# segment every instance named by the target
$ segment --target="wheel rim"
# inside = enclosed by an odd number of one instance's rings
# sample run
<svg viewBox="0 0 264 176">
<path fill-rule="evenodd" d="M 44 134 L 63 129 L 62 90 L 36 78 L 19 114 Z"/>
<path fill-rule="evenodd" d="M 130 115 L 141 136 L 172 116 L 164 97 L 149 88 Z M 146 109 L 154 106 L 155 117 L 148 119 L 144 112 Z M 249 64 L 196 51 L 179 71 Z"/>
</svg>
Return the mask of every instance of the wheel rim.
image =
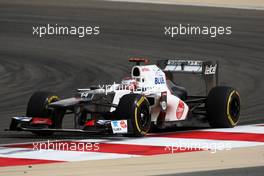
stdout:
<svg viewBox="0 0 264 176">
<path fill-rule="evenodd" d="M 59 97 L 57 96 L 50 96 L 52 97 L 48 97 L 46 100 L 45 104 L 45 108 L 48 112 L 49 110 L 49 114 L 52 112 L 48 109 L 50 104 L 59 100 Z"/>
<path fill-rule="evenodd" d="M 149 117 L 150 119 L 149 111 L 146 105 L 142 105 L 144 106 L 140 107 L 139 113 L 138 116 L 139 114 L 139 119 L 140 125 L 142 129 L 148 129 L 149 123 Z"/>
<path fill-rule="evenodd" d="M 235 96 L 231 99 L 230 103 L 230 107 L 229 111 L 231 116 L 235 122 L 237 122 L 239 117 L 240 111 L 240 102 L 237 96 Z"/>
</svg>

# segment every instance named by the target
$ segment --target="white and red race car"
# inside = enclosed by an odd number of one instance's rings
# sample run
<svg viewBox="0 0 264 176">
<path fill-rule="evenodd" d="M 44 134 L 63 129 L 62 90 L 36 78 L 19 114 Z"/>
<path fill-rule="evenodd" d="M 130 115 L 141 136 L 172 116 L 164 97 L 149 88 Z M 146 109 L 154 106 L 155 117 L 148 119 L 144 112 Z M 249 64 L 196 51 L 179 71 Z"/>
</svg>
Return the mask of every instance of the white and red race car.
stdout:
<svg viewBox="0 0 264 176">
<path fill-rule="evenodd" d="M 26 115 L 12 118 L 9 130 L 17 130 L 30 131 L 39 135 L 50 135 L 57 131 L 70 132 L 104 133 L 111 134 L 123 134 L 127 136 L 144 136 L 152 128 L 162 129 L 181 124 L 186 121 L 194 119 L 209 123 L 211 127 L 221 127 L 228 128 L 233 127 L 238 123 L 240 114 L 240 98 L 238 93 L 234 88 L 223 86 L 217 86 L 218 68 L 218 63 L 190 60 L 160 60 L 157 65 L 141 65 L 142 62 L 146 63 L 147 59 L 133 58 L 128 61 L 137 63 L 132 67 L 131 76 L 124 79 L 119 84 L 105 85 L 101 85 L 84 89 L 78 89 L 78 93 L 74 97 L 60 100 L 56 94 L 49 92 L 35 92 L 29 100 Z M 185 88 L 174 85 L 174 73 L 186 73 L 201 74 L 205 81 L 207 96 L 189 96 Z M 63 129 L 62 124 L 65 114 L 73 114 L 74 118 L 74 127 L 71 129 Z"/>
</svg>

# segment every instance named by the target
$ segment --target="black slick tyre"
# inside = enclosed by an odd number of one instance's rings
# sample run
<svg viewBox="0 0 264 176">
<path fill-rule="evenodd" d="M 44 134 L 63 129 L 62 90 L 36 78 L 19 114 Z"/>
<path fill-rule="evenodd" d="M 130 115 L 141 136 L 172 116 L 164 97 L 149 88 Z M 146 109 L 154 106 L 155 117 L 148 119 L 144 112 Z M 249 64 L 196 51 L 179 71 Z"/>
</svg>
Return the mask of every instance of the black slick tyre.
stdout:
<svg viewBox="0 0 264 176">
<path fill-rule="evenodd" d="M 59 97 L 53 93 L 49 92 L 41 91 L 37 91 L 39 92 L 35 92 L 31 97 L 28 103 L 27 109 L 26 112 L 26 116 L 30 117 L 47 118 L 51 118 L 54 124 L 54 122 L 56 122 L 57 121 L 52 118 L 56 118 L 54 117 L 54 112 L 48 108 L 49 104 L 51 103 L 59 100 Z M 53 132 L 47 131 L 41 131 L 37 132 L 37 131 L 32 132 L 37 135 L 44 136 L 48 136 L 53 134 Z M 59 125 L 53 124 L 53 126 L 57 126 Z"/>
<path fill-rule="evenodd" d="M 240 111 L 240 97 L 238 93 L 234 88 L 223 86 L 218 86 L 220 87 L 215 87 L 211 89 L 208 95 L 206 102 L 206 109 L 210 126 L 216 128 L 231 128 L 235 126 L 236 126 L 239 121 Z"/>
<path fill-rule="evenodd" d="M 116 115 L 117 117 L 121 117 L 126 119 L 130 119 L 133 127 L 133 134 L 125 135 L 127 136 L 131 136 L 136 137 L 145 136 L 150 129 L 151 125 L 151 117 L 149 109 L 149 103 L 146 97 L 142 95 L 138 94 L 128 94 L 121 97 L 118 106 L 116 110 Z"/>
</svg>

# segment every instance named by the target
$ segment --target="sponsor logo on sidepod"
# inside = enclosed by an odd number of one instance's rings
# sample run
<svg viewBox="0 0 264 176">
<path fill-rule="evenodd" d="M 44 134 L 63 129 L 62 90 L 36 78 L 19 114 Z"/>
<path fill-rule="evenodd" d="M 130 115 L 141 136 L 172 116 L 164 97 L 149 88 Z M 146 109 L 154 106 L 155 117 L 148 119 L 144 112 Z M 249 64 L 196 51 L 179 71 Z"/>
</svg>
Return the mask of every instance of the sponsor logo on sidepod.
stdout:
<svg viewBox="0 0 264 176">
<path fill-rule="evenodd" d="M 185 108 L 184 105 L 183 101 L 180 100 L 176 111 L 176 117 L 177 119 L 181 119 L 182 115 L 183 115 L 184 109 Z"/>
<path fill-rule="evenodd" d="M 156 77 L 155 80 L 155 84 L 165 84 L 165 81 L 163 77 Z"/>
</svg>

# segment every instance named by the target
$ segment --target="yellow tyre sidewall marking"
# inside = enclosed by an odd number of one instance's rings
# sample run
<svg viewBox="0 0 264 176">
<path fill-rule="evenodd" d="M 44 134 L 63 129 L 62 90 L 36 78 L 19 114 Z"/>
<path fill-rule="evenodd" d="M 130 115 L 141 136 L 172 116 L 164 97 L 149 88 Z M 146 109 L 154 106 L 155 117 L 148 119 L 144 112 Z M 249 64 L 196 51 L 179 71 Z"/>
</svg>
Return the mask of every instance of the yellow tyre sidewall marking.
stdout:
<svg viewBox="0 0 264 176">
<path fill-rule="evenodd" d="M 48 98 L 48 104 L 49 104 L 54 100 L 58 100 L 60 98 L 57 96 L 52 96 Z"/>
<path fill-rule="evenodd" d="M 57 96 L 52 96 L 47 99 L 47 103 L 45 107 L 47 110 L 48 108 L 48 107 L 53 101 L 54 100 L 59 100 L 59 97 Z"/>
<path fill-rule="evenodd" d="M 134 115 L 136 127 L 138 131 L 138 132 L 144 134 L 148 132 L 146 132 L 141 130 L 138 123 L 137 116 L 138 107 L 144 102 L 145 99 L 146 101 L 145 97 L 141 97 L 139 101 L 137 102 L 135 110 L 135 114 Z"/>
<path fill-rule="evenodd" d="M 237 94 L 239 97 L 239 93 L 238 95 L 237 91 L 234 90 L 234 92 L 233 90 L 229 96 L 227 104 L 227 115 L 228 119 L 232 126 L 235 126 L 238 122 L 239 121 L 235 122 L 234 122 L 231 115 L 230 114 L 230 109 L 229 108 L 232 96 L 234 95 L 232 94 Z"/>
</svg>

